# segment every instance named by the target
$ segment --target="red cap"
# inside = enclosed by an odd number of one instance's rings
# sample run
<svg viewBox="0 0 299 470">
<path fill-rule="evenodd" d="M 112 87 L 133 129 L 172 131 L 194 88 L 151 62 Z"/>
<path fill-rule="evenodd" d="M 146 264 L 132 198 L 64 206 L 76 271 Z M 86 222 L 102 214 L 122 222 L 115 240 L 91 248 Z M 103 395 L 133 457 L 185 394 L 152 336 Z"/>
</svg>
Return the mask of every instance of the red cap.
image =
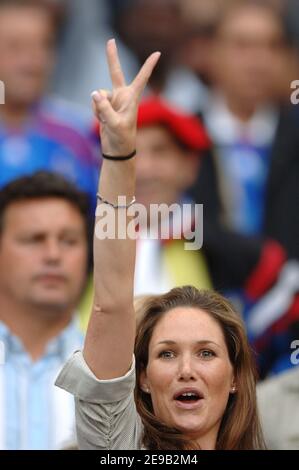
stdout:
<svg viewBox="0 0 299 470">
<path fill-rule="evenodd" d="M 211 143 L 206 131 L 203 126 L 202 122 L 196 116 L 187 114 L 182 111 L 175 108 L 157 96 L 152 96 L 142 101 L 139 107 L 138 120 L 138 128 L 144 127 L 157 124 L 164 124 L 178 140 L 187 147 L 195 151 L 205 150 L 211 147 Z"/>
</svg>

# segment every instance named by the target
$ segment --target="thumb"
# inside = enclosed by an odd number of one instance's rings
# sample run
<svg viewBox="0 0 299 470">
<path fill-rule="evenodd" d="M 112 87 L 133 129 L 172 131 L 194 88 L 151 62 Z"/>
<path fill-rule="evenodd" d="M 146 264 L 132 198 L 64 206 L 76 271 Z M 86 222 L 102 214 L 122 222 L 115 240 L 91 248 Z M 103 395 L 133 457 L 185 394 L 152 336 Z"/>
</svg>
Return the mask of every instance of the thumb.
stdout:
<svg viewBox="0 0 299 470">
<path fill-rule="evenodd" d="M 93 101 L 93 109 L 96 116 L 102 123 L 107 123 L 110 127 L 116 124 L 117 117 L 117 113 L 113 109 L 109 100 L 109 97 L 106 92 L 102 91 L 95 91 L 91 94 Z"/>
</svg>

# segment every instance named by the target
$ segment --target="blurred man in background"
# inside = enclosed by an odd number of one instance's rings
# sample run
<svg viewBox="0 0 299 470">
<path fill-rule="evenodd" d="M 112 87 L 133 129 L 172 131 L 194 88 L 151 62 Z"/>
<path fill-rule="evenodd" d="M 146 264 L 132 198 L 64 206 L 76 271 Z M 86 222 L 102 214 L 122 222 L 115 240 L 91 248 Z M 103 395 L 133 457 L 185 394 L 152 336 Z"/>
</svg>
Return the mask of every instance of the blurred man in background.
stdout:
<svg viewBox="0 0 299 470">
<path fill-rule="evenodd" d="M 75 441 L 75 421 L 73 400 L 65 393 L 54 387 L 54 380 L 60 369 L 73 351 L 82 346 L 83 338 L 74 315 L 86 281 L 87 263 L 87 239 L 89 207 L 87 197 L 59 175 L 43 172 L 13 181 L 0 191 L 0 339 L 5 351 L 4 364 L 0 366 L 0 449 L 55 449 L 66 447 Z"/>
<path fill-rule="evenodd" d="M 91 133 L 91 120 L 73 106 L 62 102 L 47 95 L 47 87 L 55 61 L 56 43 L 59 25 L 52 2 L 45 0 L 0 0 L 0 78 L 5 84 L 5 105 L 0 106 L 0 187 L 13 179 L 42 169 L 59 172 L 90 194 L 91 199 L 95 201 L 98 168 L 96 155 Z"/>
<path fill-rule="evenodd" d="M 298 336 L 299 314 L 298 302 L 299 288 L 299 214 L 298 210 L 299 146 L 298 120 L 291 103 L 281 103 L 281 95 L 277 91 L 292 43 L 278 11 L 266 2 L 248 1 L 233 1 L 233 6 L 226 9 L 218 24 L 213 49 L 213 75 L 214 90 L 210 107 L 203 116 L 215 146 L 215 152 L 203 161 L 197 187 L 196 201 L 205 204 L 205 247 L 213 280 L 216 287 L 241 302 L 246 319 L 249 334 L 259 354 L 261 376 L 265 377 L 270 371 L 277 372 L 291 366 L 289 359 L 289 344 Z"/>
</svg>

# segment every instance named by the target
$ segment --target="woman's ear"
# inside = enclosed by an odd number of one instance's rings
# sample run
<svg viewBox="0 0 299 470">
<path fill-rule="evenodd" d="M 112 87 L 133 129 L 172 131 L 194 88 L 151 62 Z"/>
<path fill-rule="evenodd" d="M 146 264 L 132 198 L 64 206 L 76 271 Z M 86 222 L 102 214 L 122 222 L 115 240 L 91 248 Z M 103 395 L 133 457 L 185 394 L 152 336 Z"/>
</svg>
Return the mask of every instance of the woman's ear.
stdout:
<svg viewBox="0 0 299 470">
<path fill-rule="evenodd" d="M 139 381 L 139 385 L 141 389 L 144 393 L 146 393 L 150 394 L 150 389 L 147 378 L 146 373 L 144 370 L 143 372 L 141 372 Z"/>
<path fill-rule="evenodd" d="M 237 386 L 234 378 L 233 378 L 230 390 L 230 394 L 231 393 L 233 394 L 237 392 Z"/>
</svg>

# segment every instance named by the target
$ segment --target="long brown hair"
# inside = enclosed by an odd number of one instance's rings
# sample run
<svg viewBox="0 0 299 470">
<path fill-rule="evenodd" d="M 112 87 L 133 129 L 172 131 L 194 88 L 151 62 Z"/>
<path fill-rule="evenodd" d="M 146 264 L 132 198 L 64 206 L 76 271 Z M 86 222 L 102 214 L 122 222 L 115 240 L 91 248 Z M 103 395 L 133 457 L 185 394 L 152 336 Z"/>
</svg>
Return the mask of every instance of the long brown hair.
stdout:
<svg viewBox="0 0 299 470">
<path fill-rule="evenodd" d="M 136 407 L 144 426 L 143 445 L 150 450 L 174 450 L 195 449 L 196 445 L 187 440 L 178 430 L 170 428 L 158 420 L 154 413 L 150 395 L 142 391 L 140 387 L 140 375 L 147 368 L 149 344 L 155 327 L 163 315 L 170 310 L 177 307 L 193 307 L 204 311 L 217 321 L 223 332 L 231 363 L 233 367 L 237 393 L 230 395 L 217 437 L 216 450 L 244 450 L 263 449 L 265 446 L 258 418 L 255 387 L 256 383 L 256 375 L 252 352 L 248 343 L 243 323 L 239 315 L 228 301 L 214 291 L 198 290 L 191 286 L 185 286 L 180 288 L 176 288 L 161 296 L 146 297 L 142 307 L 138 301 L 138 321 L 135 348 L 137 382 L 135 392 Z"/>
</svg>

